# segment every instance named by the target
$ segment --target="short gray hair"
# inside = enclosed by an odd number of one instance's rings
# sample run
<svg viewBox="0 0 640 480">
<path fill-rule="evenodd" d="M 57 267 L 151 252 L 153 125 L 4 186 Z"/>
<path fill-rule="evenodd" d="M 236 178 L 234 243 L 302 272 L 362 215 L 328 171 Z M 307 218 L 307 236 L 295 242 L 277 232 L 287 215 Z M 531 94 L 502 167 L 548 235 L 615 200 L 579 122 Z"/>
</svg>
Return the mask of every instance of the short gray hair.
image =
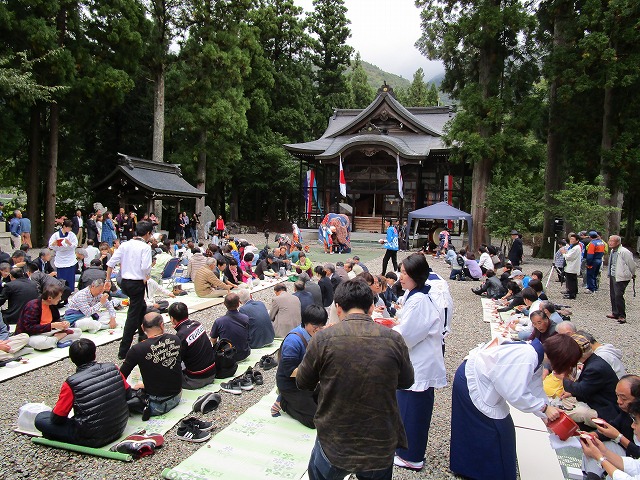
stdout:
<svg viewBox="0 0 640 480">
<path fill-rule="evenodd" d="M 92 287 L 96 287 L 104 285 L 105 281 L 104 279 L 96 279 L 92 281 L 90 286 Z"/>
<path fill-rule="evenodd" d="M 335 273 L 336 269 L 335 265 L 331 263 L 326 263 L 323 265 L 323 269 L 331 271 L 333 273 Z"/>
<path fill-rule="evenodd" d="M 241 304 L 244 304 L 250 300 L 250 293 L 248 289 L 241 288 L 243 289 L 238 289 L 237 293 L 236 291 L 238 297 Z"/>
<path fill-rule="evenodd" d="M 209 265 L 216 264 L 217 266 L 217 259 L 214 257 L 207 257 L 206 262 L 206 266 L 211 266 Z"/>
<path fill-rule="evenodd" d="M 576 328 L 574 324 L 572 322 L 568 321 L 564 321 L 559 323 L 556 325 L 556 332 L 559 333 L 569 333 L 573 334 L 576 333 Z"/>
</svg>

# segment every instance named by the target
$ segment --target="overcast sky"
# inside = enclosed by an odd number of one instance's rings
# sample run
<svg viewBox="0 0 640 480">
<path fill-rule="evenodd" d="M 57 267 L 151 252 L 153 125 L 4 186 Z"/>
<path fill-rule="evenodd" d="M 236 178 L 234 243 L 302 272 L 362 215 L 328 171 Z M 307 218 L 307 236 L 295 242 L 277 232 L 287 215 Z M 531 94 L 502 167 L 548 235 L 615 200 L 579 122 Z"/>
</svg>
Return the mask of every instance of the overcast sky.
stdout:
<svg viewBox="0 0 640 480">
<path fill-rule="evenodd" d="M 415 5 L 413 0 L 345 0 L 345 5 L 348 10 L 347 17 L 351 22 L 350 27 L 352 35 L 346 42 L 356 50 L 360 52 L 362 59 L 388 72 L 400 75 L 410 80 L 417 69 L 421 66 L 425 72 L 425 80 L 429 80 L 437 74 L 444 72 L 444 68 L 440 62 L 430 61 L 420 53 L 414 45 L 421 34 L 419 12 Z M 296 4 L 302 7 L 307 11 L 313 11 L 312 0 L 294 0 Z"/>
</svg>

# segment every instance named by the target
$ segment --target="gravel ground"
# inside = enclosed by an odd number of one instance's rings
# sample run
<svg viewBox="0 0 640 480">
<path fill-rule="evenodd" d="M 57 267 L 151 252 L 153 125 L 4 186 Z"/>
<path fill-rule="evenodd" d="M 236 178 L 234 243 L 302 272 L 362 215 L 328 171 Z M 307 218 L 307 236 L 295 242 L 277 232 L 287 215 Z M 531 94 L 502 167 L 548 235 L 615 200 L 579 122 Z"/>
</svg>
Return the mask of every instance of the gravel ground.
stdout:
<svg viewBox="0 0 640 480">
<path fill-rule="evenodd" d="M 74 371 L 72 363 L 68 359 L 13 379 L 1 384 L 3 407 L 0 417 L 0 457 L 4 460 L 0 465 L 0 479 L 30 478 L 35 479 L 159 479 L 162 469 L 176 465 L 183 459 L 198 449 L 200 445 L 179 441 L 175 436 L 175 428 L 168 432 L 166 445 L 154 455 L 131 464 L 79 455 L 69 452 L 33 446 L 28 437 L 13 433 L 19 407 L 27 402 L 43 401 L 51 406 L 55 403 L 61 382 Z M 610 312 L 608 289 L 604 284 L 604 289 L 593 295 L 580 294 L 577 301 L 568 301 L 574 313 L 572 319 L 578 327 L 590 331 L 600 342 L 613 344 L 623 350 L 628 373 L 640 372 L 640 353 L 636 347 L 640 336 L 635 325 L 639 320 L 640 302 L 632 297 L 631 286 L 627 290 L 627 325 L 620 325 L 604 316 Z M 481 321 L 482 315 L 480 300 L 469 290 L 479 282 L 464 282 L 450 281 L 451 289 L 455 304 L 452 334 L 448 337 L 445 359 L 449 382 L 465 354 L 478 343 L 487 340 L 490 328 Z M 395 468 L 394 479 L 438 479 L 455 478 L 448 470 L 448 458 L 450 427 L 450 386 L 436 391 L 435 405 L 426 457 L 426 467 L 418 473 Z M 255 403 L 274 386 L 275 369 L 264 372 L 265 384 L 239 396 L 224 394 L 221 408 L 203 417 L 216 423 L 214 433 L 220 431 L 247 408 Z M 224 306 L 216 306 L 192 316 L 209 327 L 213 320 L 224 313 Z M 98 347 L 98 361 L 116 361 L 118 342 Z M 547 275 L 551 262 L 529 259 L 524 266 L 525 274 L 539 268 Z M 430 264 L 435 271 L 448 278 L 449 268 L 443 261 L 429 258 Z M 551 299 L 561 301 L 560 284 L 552 280 L 547 291 Z M 382 254 L 366 263 L 372 272 L 381 272 Z M 273 291 L 265 290 L 254 297 L 269 304 Z M 258 246 L 263 245 L 264 239 L 257 236 L 254 240 Z M 333 256 L 332 260 L 338 261 L 341 256 Z M 403 258 L 406 254 L 401 252 L 398 258 Z"/>
</svg>

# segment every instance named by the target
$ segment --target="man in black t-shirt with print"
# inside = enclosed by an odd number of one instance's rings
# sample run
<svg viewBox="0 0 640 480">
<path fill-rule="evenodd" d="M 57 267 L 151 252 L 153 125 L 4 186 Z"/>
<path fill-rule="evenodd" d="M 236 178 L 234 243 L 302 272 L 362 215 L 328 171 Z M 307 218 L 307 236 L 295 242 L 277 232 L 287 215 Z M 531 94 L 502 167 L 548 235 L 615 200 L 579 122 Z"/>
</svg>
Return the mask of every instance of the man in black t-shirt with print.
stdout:
<svg viewBox="0 0 640 480">
<path fill-rule="evenodd" d="M 177 335 L 181 341 L 181 357 L 184 365 L 182 383 L 182 387 L 186 389 L 199 389 L 214 382 L 216 370 L 215 361 L 215 352 L 204 326 L 199 322 L 188 319 L 188 307 L 183 302 L 175 302 L 168 308 L 168 313 Z"/>
<path fill-rule="evenodd" d="M 162 315 L 155 313 L 149 313 L 144 316 L 142 327 L 147 339 L 135 345 L 128 351 L 120 371 L 127 378 L 135 366 L 139 366 L 144 390 L 149 396 L 149 405 L 152 416 L 161 415 L 176 407 L 180 403 L 182 386 L 181 347 L 181 339 L 176 335 L 165 333 Z"/>
</svg>

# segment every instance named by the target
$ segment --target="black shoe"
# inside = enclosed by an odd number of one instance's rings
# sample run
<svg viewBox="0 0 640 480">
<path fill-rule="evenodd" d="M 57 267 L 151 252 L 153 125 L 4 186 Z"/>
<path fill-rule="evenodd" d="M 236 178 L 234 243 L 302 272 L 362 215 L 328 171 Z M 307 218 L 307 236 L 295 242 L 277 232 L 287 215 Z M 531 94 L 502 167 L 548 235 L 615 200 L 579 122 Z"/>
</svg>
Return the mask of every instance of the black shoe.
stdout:
<svg viewBox="0 0 640 480">
<path fill-rule="evenodd" d="M 180 422 L 179 427 L 191 425 L 203 431 L 209 431 L 213 430 L 214 426 L 214 422 L 208 422 L 194 417 L 190 417 L 185 419 Z"/>
<path fill-rule="evenodd" d="M 201 443 L 206 441 L 211 437 L 211 433 L 208 431 L 204 431 L 198 428 L 193 424 L 181 424 L 177 430 L 177 435 L 179 439 L 190 442 L 195 443 Z"/>
<path fill-rule="evenodd" d="M 619 317 L 617 320 L 617 321 L 619 324 L 623 324 L 627 323 L 626 318 L 624 317 Z"/>
<path fill-rule="evenodd" d="M 277 366 L 277 362 L 272 356 L 266 355 L 264 356 L 263 356 L 259 362 L 259 366 L 265 370 L 268 370 Z"/>
</svg>

